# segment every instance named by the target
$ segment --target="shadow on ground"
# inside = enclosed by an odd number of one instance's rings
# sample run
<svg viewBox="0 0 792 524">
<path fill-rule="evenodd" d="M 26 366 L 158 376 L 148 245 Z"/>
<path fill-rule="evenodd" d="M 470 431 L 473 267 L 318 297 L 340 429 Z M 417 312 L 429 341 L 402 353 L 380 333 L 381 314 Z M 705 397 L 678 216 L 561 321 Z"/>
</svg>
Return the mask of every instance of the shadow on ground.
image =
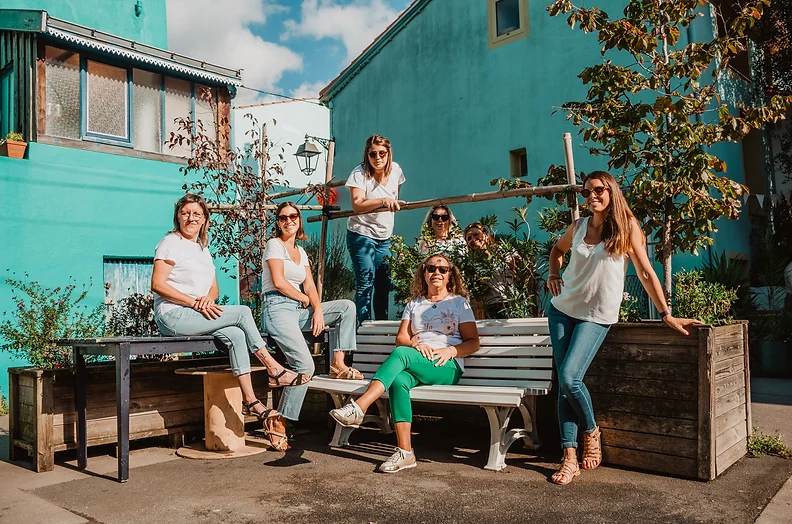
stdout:
<svg viewBox="0 0 792 524">
<path fill-rule="evenodd" d="M 509 467 L 500 473 L 482 470 L 487 458 L 488 430 L 480 424 L 458 423 L 432 417 L 415 422 L 414 444 L 419 461 L 419 467 L 392 475 L 375 473 L 376 466 L 391 454 L 396 437 L 368 430 L 354 432 L 349 448 L 328 449 L 330 433 L 324 428 L 298 435 L 288 453 L 273 452 L 227 461 L 177 460 L 133 469 L 128 483 L 122 484 L 100 478 L 88 478 L 38 489 L 33 493 L 101 524 L 130 524 L 155 522 L 257 524 L 264 522 L 379 522 L 474 522 L 481 524 L 492 522 L 575 523 L 583 522 L 656 523 L 752 523 L 772 496 L 792 473 L 792 462 L 771 457 L 745 458 L 714 482 L 706 483 L 606 467 L 585 473 L 571 485 L 562 488 L 547 481 L 555 466 L 556 454 L 538 454 L 515 446 L 507 461 Z"/>
</svg>

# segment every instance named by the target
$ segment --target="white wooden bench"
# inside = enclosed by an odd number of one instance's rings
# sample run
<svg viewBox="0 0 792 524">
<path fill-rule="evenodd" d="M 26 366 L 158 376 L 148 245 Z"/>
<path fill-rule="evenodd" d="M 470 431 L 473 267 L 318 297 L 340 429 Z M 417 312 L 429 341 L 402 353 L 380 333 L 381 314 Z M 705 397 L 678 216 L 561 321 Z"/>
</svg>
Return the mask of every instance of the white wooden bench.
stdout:
<svg viewBox="0 0 792 524">
<path fill-rule="evenodd" d="M 499 471 L 506 467 L 505 458 L 508 449 L 517 439 L 523 439 L 527 448 L 535 449 L 540 446 L 536 425 L 536 397 L 550 393 L 553 375 L 551 343 L 546 318 L 529 319 L 485 320 L 476 322 L 480 338 L 481 349 L 465 359 L 465 372 L 457 386 L 420 386 L 411 390 L 411 399 L 415 402 L 426 402 L 482 406 L 488 416 L 491 432 L 488 462 L 484 469 Z M 368 321 L 359 328 L 357 339 L 357 350 L 354 354 L 354 366 L 363 373 L 365 380 L 334 380 L 325 375 L 315 376 L 309 383 L 309 388 L 326 392 L 331 396 L 336 407 L 341 407 L 349 397 L 358 397 L 365 391 L 372 376 L 395 347 L 395 338 L 399 325 L 399 321 Z M 379 414 L 366 414 L 364 423 L 375 423 L 385 434 L 392 431 L 386 393 L 377 403 Z M 345 446 L 353 429 L 337 424 L 330 445 L 334 447 Z M 525 428 L 506 430 L 515 407 L 520 410 Z"/>
</svg>

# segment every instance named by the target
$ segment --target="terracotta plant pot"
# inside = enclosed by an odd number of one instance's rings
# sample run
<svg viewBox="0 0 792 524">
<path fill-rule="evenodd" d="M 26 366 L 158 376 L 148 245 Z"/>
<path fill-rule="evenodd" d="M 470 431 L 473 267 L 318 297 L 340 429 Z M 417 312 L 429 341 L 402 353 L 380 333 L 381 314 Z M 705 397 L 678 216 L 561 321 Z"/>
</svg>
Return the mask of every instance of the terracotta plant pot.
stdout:
<svg viewBox="0 0 792 524">
<path fill-rule="evenodd" d="M 6 140 L 0 143 L 0 156 L 6 156 L 12 158 L 23 159 L 25 151 L 27 147 L 27 143 L 26 142 L 10 140 Z"/>
</svg>

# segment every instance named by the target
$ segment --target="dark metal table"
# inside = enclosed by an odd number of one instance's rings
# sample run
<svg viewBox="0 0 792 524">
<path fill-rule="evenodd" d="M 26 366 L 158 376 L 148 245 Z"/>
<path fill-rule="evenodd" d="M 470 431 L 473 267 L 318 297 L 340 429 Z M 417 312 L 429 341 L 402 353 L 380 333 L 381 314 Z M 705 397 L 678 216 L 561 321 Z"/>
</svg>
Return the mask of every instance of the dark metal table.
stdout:
<svg viewBox="0 0 792 524">
<path fill-rule="evenodd" d="M 130 382 L 131 378 L 130 357 L 134 355 L 143 355 L 209 352 L 225 347 L 212 336 L 190 336 L 188 337 L 129 337 L 86 339 L 64 339 L 57 341 L 58 345 L 72 347 L 75 372 L 75 405 L 78 419 L 76 436 L 78 469 L 86 469 L 87 463 L 86 365 L 85 355 L 102 355 L 115 357 L 116 377 L 118 470 L 118 480 L 123 483 L 129 479 L 129 436 Z"/>
</svg>

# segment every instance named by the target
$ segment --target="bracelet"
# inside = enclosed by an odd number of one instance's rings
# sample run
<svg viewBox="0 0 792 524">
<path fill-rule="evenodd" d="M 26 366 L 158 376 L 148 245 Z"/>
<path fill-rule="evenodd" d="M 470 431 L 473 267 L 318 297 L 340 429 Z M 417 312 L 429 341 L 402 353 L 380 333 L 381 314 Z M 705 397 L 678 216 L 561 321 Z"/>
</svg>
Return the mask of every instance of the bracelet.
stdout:
<svg viewBox="0 0 792 524">
<path fill-rule="evenodd" d="M 560 275 L 549 275 L 548 278 L 548 280 L 553 279 L 561 279 Z"/>
<path fill-rule="evenodd" d="M 660 312 L 660 318 L 662 319 L 671 314 L 671 312 L 670 308 Z"/>
</svg>

